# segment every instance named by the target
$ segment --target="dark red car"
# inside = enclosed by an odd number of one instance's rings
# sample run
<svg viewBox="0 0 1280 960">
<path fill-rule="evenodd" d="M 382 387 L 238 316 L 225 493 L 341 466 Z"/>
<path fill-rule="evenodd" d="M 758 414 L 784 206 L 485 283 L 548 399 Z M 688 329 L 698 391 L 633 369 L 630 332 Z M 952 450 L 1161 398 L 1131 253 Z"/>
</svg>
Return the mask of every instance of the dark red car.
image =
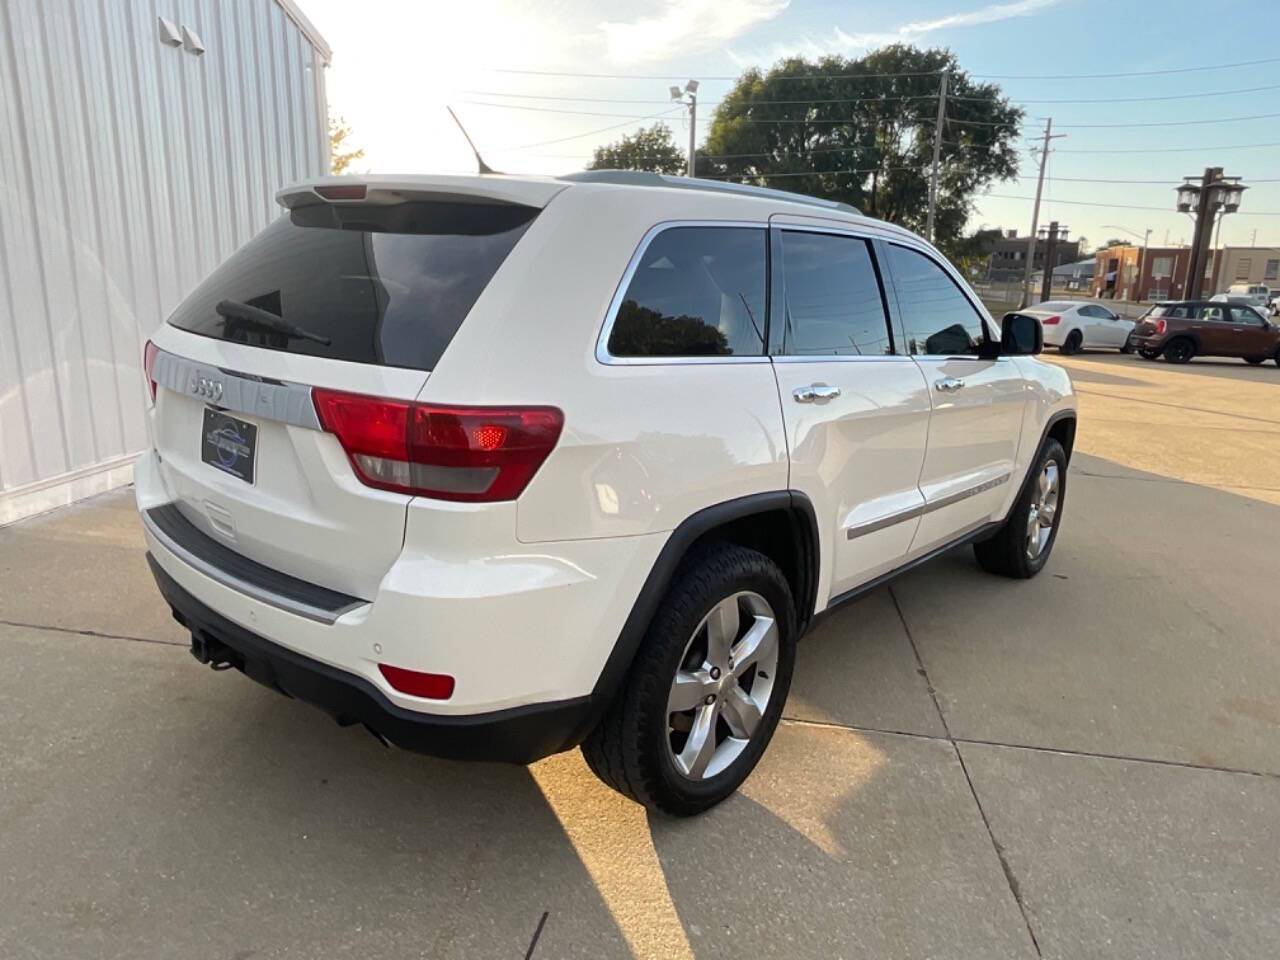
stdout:
<svg viewBox="0 0 1280 960">
<path fill-rule="evenodd" d="M 1271 358 L 1280 366 L 1280 328 L 1251 306 L 1219 301 L 1177 301 L 1155 304 L 1138 320 L 1128 344 L 1147 360 L 1162 356 L 1172 363 L 1185 363 L 1197 355 L 1241 358 L 1252 364 L 1260 364 Z"/>
</svg>

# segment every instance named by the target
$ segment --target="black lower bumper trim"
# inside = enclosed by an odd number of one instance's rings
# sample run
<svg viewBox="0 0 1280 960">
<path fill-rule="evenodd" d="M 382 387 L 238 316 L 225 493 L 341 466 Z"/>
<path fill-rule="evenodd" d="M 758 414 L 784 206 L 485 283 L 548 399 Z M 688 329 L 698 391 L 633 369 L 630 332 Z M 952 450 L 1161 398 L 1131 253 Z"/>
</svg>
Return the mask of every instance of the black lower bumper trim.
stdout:
<svg viewBox="0 0 1280 960">
<path fill-rule="evenodd" d="M 454 759 L 489 760 L 526 764 L 575 746 L 585 738 L 596 714 L 591 696 L 479 714 L 458 716 L 420 713 L 394 705 L 368 680 L 319 662 L 278 645 L 226 619 L 185 591 L 148 553 L 147 560 L 161 592 L 179 622 L 191 631 L 196 658 L 216 666 L 233 666 L 255 680 L 279 692 L 319 707 L 343 725 L 361 723 L 390 743 L 415 752 Z"/>
</svg>

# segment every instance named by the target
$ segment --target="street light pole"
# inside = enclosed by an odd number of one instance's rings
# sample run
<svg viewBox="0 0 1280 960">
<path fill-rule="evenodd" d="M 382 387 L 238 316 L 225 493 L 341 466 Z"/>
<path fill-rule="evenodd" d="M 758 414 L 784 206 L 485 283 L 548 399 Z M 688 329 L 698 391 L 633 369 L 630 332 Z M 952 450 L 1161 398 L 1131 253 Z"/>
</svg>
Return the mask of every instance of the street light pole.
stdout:
<svg viewBox="0 0 1280 960">
<path fill-rule="evenodd" d="M 1177 190 L 1176 209 L 1187 214 L 1195 207 L 1195 228 L 1184 294 L 1187 299 L 1195 300 L 1201 296 L 1207 263 L 1209 241 L 1213 233 L 1215 216 L 1221 210 L 1223 214 L 1238 211 L 1243 191 L 1248 188 L 1241 183 L 1239 177 L 1224 177 L 1221 167 L 1207 167 L 1201 177 L 1186 177 Z M 1191 182 L 1198 179 L 1200 184 Z"/>
<path fill-rule="evenodd" d="M 697 94 L 699 81 L 691 79 L 686 84 L 682 91 L 680 87 L 674 85 L 669 88 L 672 101 L 684 103 L 688 108 L 690 124 L 687 169 L 687 177 L 695 178 L 696 120 Z M 688 100 L 684 99 L 687 94 Z"/>
</svg>

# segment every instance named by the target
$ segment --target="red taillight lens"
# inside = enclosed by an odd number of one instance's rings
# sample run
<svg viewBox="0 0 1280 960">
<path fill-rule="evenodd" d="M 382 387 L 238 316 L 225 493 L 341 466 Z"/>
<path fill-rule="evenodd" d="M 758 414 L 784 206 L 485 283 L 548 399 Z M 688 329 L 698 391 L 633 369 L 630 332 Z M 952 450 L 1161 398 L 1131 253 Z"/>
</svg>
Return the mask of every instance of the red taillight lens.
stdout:
<svg viewBox="0 0 1280 960">
<path fill-rule="evenodd" d="M 155 362 L 159 348 L 152 342 L 148 340 L 144 348 L 144 370 L 152 404 L 156 401 L 157 387 L 153 374 Z"/>
<path fill-rule="evenodd" d="M 556 445 L 563 425 L 563 413 L 554 407 L 447 407 L 390 400 L 315 388 L 312 392 L 318 416 L 324 429 L 335 434 L 348 454 L 359 478 L 368 485 L 404 493 L 456 501 L 489 502 L 516 499 Z"/>
<path fill-rule="evenodd" d="M 1155 327 L 1157 335 L 1165 334 L 1167 326 L 1166 320 L 1162 318 L 1156 320 Z"/>
<path fill-rule="evenodd" d="M 414 696 L 440 700 L 449 699 L 454 691 L 455 681 L 452 676 L 415 671 L 384 664 L 378 664 L 379 671 L 393 688 L 400 692 Z"/>
<path fill-rule="evenodd" d="M 1053 315 L 1042 320 L 1042 325 L 1058 325 L 1061 319 L 1060 315 Z"/>
</svg>

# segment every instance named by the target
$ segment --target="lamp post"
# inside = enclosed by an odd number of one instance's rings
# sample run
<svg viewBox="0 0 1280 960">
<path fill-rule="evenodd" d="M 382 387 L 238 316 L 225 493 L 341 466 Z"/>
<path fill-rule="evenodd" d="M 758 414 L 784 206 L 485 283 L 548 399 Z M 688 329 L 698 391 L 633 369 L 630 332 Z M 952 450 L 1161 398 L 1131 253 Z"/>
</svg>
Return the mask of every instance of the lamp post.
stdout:
<svg viewBox="0 0 1280 960">
<path fill-rule="evenodd" d="M 1137 267 L 1137 285 L 1141 292 L 1145 259 L 1151 232 L 1151 228 L 1146 228 L 1142 236 L 1142 246 L 1140 250 Z M 1140 235 L 1135 231 L 1119 225 L 1102 225 L 1104 229 L 1114 229 L 1130 235 L 1136 238 Z M 1144 298 L 1139 295 L 1136 299 L 1141 302 Z"/>
<path fill-rule="evenodd" d="M 690 126 L 688 156 L 687 176 L 691 178 L 695 177 L 695 151 L 697 91 L 700 84 L 697 80 L 690 79 L 683 89 L 674 85 L 668 87 L 672 102 L 680 102 L 688 105 Z"/>
<path fill-rule="evenodd" d="M 1185 177 L 1183 183 L 1177 187 L 1176 209 L 1180 212 L 1189 213 L 1195 209 L 1195 228 L 1184 296 L 1192 301 L 1202 296 L 1204 276 L 1207 264 L 1208 244 L 1212 233 L 1215 217 L 1220 213 L 1233 213 L 1239 209 L 1243 191 L 1248 188 L 1241 183 L 1239 177 L 1225 177 L 1221 167 L 1209 167 L 1201 177 Z"/>
</svg>

